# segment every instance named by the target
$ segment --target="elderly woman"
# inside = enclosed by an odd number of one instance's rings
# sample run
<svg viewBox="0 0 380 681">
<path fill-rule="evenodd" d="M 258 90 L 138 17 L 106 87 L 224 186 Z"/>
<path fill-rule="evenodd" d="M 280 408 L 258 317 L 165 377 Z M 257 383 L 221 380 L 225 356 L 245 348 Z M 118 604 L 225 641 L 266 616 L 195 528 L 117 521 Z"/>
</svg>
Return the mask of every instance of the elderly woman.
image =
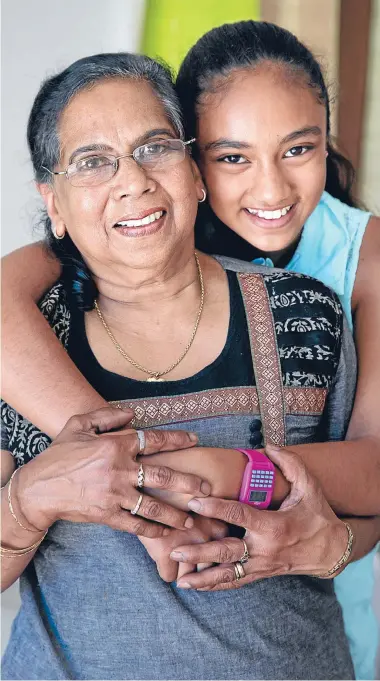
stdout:
<svg viewBox="0 0 380 681">
<path fill-rule="evenodd" d="M 379 526 L 366 519 L 338 520 L 297 457 L 267 449 L 277 468 L 259 450 L 265 443 L 293 445 L 319 478 L 329 502 L 342 514 L 371 515 L 378 511 L 373 497 L 360 488 L 364 478 L 358 462 L 339 475 L 330 449 L 307 443 L 344 438 L 355 389 L 355 355 L 338 300 L 325 286 L 309 278 L 226 259 L 219 261 L 194 251 L 194 223 L 198 202 L 204 195 L 201 177 L 188 152 L 191 140 L 183 141 L 177 103 L 164 68 L 143 56 L 101 55 L 80 60 L 42 86 L 30 115 L 28 137 L 38 187 L 46 205 L 52 246 L 62 265 L 62 277 L 40 303 L 41 310 L 70 358 L 101 396 L 100 405 L 111 401 L 122 409 L 103 410 L 72 419 L 49 447 L 49 438 L 4 402 L 2 408 L 5 463 L 12 475 L 3 492 L 3 584 L 5 588 L 22 574 L 22 603 L 3 662 L 3 678 L 161 679 L 218 678 L 354 678 L 339 608 L 329 578 L 373 546 Z M 246 502 L 230 505 L 229 521 L 248 529 L 244 539 L 226 539 L 227 577 L 247 585 L 238 590 L 206 593 L 191 590 L 163 581 L 155 568 L 163 549 L 223 536 L 225 528 L 150 498 L 150 493 L 184 509 L 189 498 L 210 490 L 201 480 L 210 481 L 212 495 Z M 295 574 L 254 582 L 255 538 L 261 550 L 262 577 L 270 572 L 264 555 L 278 558 L 271 574 L 291 571 Z M 179 427 L 196 432 L 200 446 L 193 449 L 191 435 L 148 430 Z M 274 550 L 283 532 L 293 548 L 277 555 Z M 31 395 L 15 407 L 27 416 Z M 57 419 L 52 415 L 49 434 L 55 435 Z M 281 511 L 258 510 L 270 503 Z M 361 539 L 352 540 L 361 527 Z"/>
</svg>

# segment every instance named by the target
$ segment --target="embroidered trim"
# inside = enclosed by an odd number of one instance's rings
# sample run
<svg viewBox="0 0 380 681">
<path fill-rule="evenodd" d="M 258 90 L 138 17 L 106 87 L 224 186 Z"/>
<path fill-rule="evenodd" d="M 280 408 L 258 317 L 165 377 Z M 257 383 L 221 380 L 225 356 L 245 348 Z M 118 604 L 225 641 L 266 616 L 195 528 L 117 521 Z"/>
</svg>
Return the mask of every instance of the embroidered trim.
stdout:
<svg viewBox="0 0 380 681">
<path fill-rule="evenodd" d="M 128 400 L 113 401 L 109 404 L 131 408 L 135 410 L 135 416 L 130 425 L 134 428 L 147 428 L 174 423 L 179 423 L 214 416 L 239 415 L 260 415 L 259 400 L 256 387 L 241 387 L 216 389 L 194 393 L 173 396 L 152 398 L 143 398 Z M 284 395 L 287 414 L 314 415 L 320 416 L 323 411 L 327 393 L 327 389 L 313 388 L 284 388 Z"/>
<path fill-rule="evenodd" d="M 285 405 L 283 391 L 282 374 L 280 365 L 273 318 L 266 287 L 262 275 L 258 274 L 237 274 L 245 306 L 250 342 L 260 406 L 264 443 L 270 443 L 282 446 L 286 444 L 285 415 Z"/>
</svg>

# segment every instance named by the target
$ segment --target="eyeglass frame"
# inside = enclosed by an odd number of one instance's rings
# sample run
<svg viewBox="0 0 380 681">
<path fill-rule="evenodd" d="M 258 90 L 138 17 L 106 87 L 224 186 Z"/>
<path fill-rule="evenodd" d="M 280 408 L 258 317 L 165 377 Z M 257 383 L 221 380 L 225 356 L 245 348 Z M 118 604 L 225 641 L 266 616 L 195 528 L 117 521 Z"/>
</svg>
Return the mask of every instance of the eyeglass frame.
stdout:
<svg viewBox="0 0 380 681">
<path fill-rule="evenodd" d="M 135 154 L 138 150 L 155 142 L 155 140 L 151 141 L 153 142 L 148 142 L 135 148 L 132 153 L 126 154 L 116 157 L 111 154 L 110 156 L 114 158 L 114 162 L 112 164 L 116 170 L 113 174 L 109 179 L 99 183 L 99 185 L 92 185 L 94 186 L 98 186 L 105 183 L 111 179 L 115 176 L 119 169 L 119 160 L 126 158 L 132 158 L 136 162 L 139 167 L 144 169 L 135 157 Z M 68 170 L 70 166 L 74 165 L 80 161 L 75 161 L 77 162 L 70 163 L 65 170 L 61 171 L 53 171 L 46 167 L 41 165 L 41 167 L 52 175 L 65 175 L 67 180 L 71 184 L 68 174 Z M 174 139 L 171 138 L 163 140 L 157 140 L 157 142 L 168 141 L 174 141 L 179 142 L 183 145 L 184 151 L 186 146 L 196 141 L 196 138 L 193 138 L 187 141 L 184 141 L 178 138 Z M 94 157 L 99 154 L 94 153 Z"/>
</svg>

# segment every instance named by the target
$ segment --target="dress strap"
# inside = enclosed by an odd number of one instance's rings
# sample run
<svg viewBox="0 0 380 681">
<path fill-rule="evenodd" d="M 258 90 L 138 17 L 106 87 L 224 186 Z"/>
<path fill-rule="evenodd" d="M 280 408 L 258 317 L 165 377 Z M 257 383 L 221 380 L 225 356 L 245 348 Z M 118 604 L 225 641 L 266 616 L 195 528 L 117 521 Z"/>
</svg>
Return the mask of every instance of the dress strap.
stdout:
<svg viewBox="0 0 380 681">
<path fill-rule="evenodd" d="M 246 313 L 253 365 L 259 401 L 263 432 L 264 444 L 274 444 L 282 447 L 286 444 L 285 413 L 285 405 L 281 367 L 273 318 L 267 290 L 262 274 L 246 273 L 241 273 L 237 275 Z"/>
</svg>

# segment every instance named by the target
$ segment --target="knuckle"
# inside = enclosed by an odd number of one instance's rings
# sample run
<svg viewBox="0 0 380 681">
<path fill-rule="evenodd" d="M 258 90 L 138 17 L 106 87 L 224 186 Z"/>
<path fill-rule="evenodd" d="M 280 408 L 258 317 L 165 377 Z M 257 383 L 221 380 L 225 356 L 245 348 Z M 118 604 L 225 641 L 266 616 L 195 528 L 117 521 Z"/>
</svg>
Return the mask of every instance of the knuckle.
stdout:
<svg viewBox="0 0 380 681">
<path fill-rule="evenodd" d="M 133 534 L 145 536 L 154 536 L 148 534 L 148 523 L 147 523 L 142 519 L 137 518 L 137 519 L 133 518 L 131 521 L 130 526 L 130 532 Z"/>
<path fill-rule="evenodd" d="M 172 471 L 168 468 L 163 466 L 156 466 L 151 469 L 152 478 L 152 482 L 159 487 L 168 487 L 172 483 L 173 475 Z"/>
<path fill-rule="evenodd" d="M 149 497 L 145 499 L 145 501 L 143 509 L 144 513 L 145 516 L 154 519 L 159 517 L 161 513 L 161 507 L 160 503 L 153 499 Z"/>
<path fill-rule="evenodd" d="M 221 580 L 220 578 L 221 583 L 231 583 L 235 581 L 236 577 L 235 578 L 235 573 L 233 568 L 224 568 L 221 572 Z"/>
<path fill-rule="evenodd" d="M 165 431 L 157 430 L 150 430 L 146 431 L 147 439 L 150 446 L 157 450 L 162 447 L 165 442 L 168 438 L 167 435 L 168 435 Z"/>
<path fill-rule="evenodd" d="M 218 562 L 223 563 L 227 563 L 232 562 L 233 558 L 231 548 L 228 544 L 224 542 L 220 542 L 218 554 Z"/>
<path fill-rule="evenodd" d="M 226 509 L 226 521 L 230 524 L 234 524 L 238 525 L 243 523 L 244 519 L 244 509 L 240 503 L 234 503 L 229 505 Z"/>
</svg>

